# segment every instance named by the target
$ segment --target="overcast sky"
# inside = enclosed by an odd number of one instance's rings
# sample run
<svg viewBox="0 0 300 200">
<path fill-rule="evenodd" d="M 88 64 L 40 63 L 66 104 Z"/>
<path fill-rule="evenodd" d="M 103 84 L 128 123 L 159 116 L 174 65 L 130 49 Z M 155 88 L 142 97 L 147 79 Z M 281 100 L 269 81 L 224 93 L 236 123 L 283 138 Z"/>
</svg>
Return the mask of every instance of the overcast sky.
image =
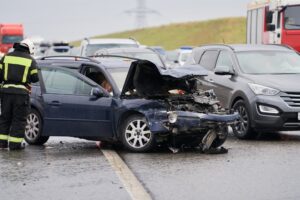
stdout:
<svg viewBox="0 0 300 200">
<path fill-rule="evenodd" d="M 126 14 L 125 11 L 136 8 L 138 0 L 46 0 L 0 0 L 0 23 L 24 23 L 25 36 L 39 35 L 47 39 L 68 40 L 81 39 L 85 37 L 134 29 L 136 26 L 135 15 Z M 149 9 L 155 10 L 160 14 L 152 14 L 147 16 L 147 26 L 154 26 L 178 22 L 182 22 L 211 19 L 232 16 L 246 16 L 246 7 L 250 0 L 146 0 L 146 4 Z"/>
</svg>

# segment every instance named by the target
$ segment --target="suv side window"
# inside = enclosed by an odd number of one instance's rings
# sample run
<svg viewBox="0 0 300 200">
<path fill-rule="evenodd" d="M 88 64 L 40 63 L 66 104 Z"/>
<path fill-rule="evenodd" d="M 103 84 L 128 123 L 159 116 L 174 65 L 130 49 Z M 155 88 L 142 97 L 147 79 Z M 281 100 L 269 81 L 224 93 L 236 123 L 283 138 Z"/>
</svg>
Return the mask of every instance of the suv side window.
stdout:
<svg viewBox="0 0 300 200">
<path fill-rule="evenodd" d="M 58 94 L 73 95 L 90 95 L 91 89 L 92 91 L 92 86 L 67 71 L 56 69 L 43 69 L 41 70 L 43 78 L 46 91 L 46 93 Z"/>
<path fill-rule="evenodd" d="M 230 67 L 231 70 L 233 67 L 233 65 L 231 57 L 230 52 L 226 51 L 221 51 L 218 58 L 217 62 L 216 67 L 221 66 L 226 66 Z"/>
<path fill-rule="evenodd" d="M 208 70 L 212 71 L 214 69 L 216 62 L 217 56 L 218 58 L 218 52 L 219 54 L 218 50 L 207 50 L 209 51 L 205 51 L 201 58 L 200 62 L 199 64 L 204 67 Z"/>
</svg>

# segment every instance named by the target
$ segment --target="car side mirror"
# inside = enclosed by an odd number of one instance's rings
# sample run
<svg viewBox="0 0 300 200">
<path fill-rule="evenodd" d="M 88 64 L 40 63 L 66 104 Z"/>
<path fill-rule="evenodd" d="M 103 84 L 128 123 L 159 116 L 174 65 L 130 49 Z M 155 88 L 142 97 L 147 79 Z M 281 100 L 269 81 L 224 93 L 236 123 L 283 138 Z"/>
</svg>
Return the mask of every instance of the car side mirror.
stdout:
<svg viewBox="0 0 300 200">
<path fill-rule="evenodd" d="M 178 64 L 180 62 L 177 60 L 175 60 L 174 63 Z"/>
<path fill-rule="evenodd" d="M 234 71 L 233 73 L 231 69 L 229 66 L 217 66 L 215 69 L 214 73 L 217 75 L 234 75 Z"/>
<path fill-rule="evenodd" d="M 275 12 L 269 11 L 266 13 L 266 24 L 271 24 L 273 20 L 273 13 Z"/>
<path fill-rule="evenodd" d="M 267 24 L 267 28 L 266 26 L 267 31 L 275 31 L 276 27 L 274 24 Z"/>
<path fill-rule="evenodd" d="M 98 88 L 92 88 L 91 92 L 91 96 L 93 96 L 99 98 L 108 96 L 104 91 Z"/>
</svg>

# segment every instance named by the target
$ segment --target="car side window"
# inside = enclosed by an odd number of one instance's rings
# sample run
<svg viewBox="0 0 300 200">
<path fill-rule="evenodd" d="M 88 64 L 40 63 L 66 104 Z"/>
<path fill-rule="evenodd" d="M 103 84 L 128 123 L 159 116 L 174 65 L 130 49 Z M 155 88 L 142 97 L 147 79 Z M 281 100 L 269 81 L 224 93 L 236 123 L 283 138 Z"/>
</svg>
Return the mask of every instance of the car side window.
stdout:
<svg viewBox="0 0 300 200">
<path fill-rule="evenodd" d="M 216 66 L 216 68 L 219 66 L 226 66 L 230 68 L 231 70 L 233 67 L 233 63 L 231 57 L 230 52 L 226 51 L 221 51 L 218 58 Z"/>
<path fill-rule="evenodd" d="M 41 70 L 45 87 L 46 91 L 46 93 L 58 94 L 75 95 L 90 95 L 91 89 L 92 91 L 92 86 L 75 76 L 71 73 L 67 71 L 56 69 L 44 69 L 42 70 Z"/>
<path fill-rule="evenodd" d="M 199 64 L 204 67 L 208 70 L 212 71 L 214 69 L 218 55 L 219 52 L 216 50 L 207 50 L 209 51 L 205 51 L 201 58 L 201 59 Z"/>
</svg>

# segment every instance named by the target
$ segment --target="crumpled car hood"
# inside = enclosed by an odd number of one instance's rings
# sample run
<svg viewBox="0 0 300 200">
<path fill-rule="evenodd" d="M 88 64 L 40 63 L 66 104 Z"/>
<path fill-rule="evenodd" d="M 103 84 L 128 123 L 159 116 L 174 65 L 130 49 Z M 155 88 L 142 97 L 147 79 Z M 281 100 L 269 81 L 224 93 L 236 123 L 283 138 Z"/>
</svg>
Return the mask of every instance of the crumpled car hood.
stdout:
<svg viewBox="0 0 300 200">
<path fill-rule="evenodd" d="M 207 70 L 198 65 L 189 66 L 181 67 L 165 70 L 158 67 L 150 61 L 140 60 L 132 63 L 131 65 L 120 96 L 126 96 L 133 91 L 140 97 L 150 98 L 153 97 L 168 96 L 170 90 L 178 89 L 190 92 L 195 83 L 191 79 L 198 76 L 207 76 Z"/>
</svg>

